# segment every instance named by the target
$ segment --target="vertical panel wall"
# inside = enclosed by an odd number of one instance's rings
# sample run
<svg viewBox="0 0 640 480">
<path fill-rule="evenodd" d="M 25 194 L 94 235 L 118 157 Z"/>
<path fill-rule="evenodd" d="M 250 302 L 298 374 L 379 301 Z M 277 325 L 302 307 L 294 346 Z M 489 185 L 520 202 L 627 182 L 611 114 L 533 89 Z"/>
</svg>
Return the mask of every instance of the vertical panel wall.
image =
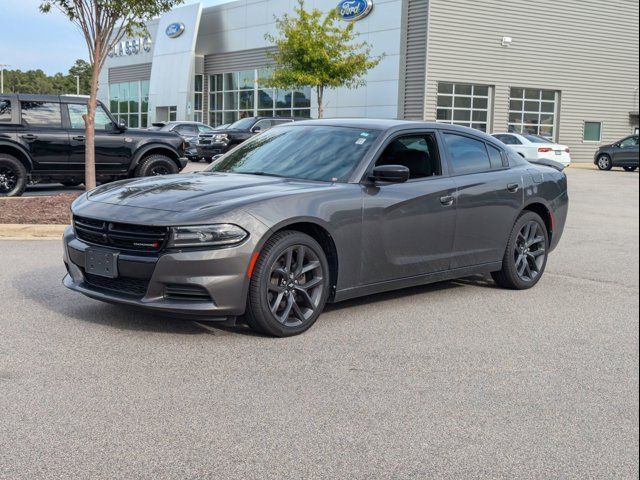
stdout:
<svg viewBox="0 0 640 480">
<path fill-rule="evenodd" d="M 437 82 L 445 81 L 491 85 L 495 87 L 493 131 L 507 131 L 510 87 L 525 87 L 560 91 L 556 139 L 572 148 L 575 161 L 591 161 L 599 142 L 583 142 L 584 121 L 602 122 L 602 143 L 609 143 L 633 132 L 638 116 L 631 117 L 638 88 L 638 1 L 601 2 L 594 0 L 537 1 L 515 0 L 507 2 L 500 0 L 431 0 L 427 59 L 425 119 L 436 120 Z M 513 38 L 510 46 L 501 46 L 503 36 Z"/>
</svg>

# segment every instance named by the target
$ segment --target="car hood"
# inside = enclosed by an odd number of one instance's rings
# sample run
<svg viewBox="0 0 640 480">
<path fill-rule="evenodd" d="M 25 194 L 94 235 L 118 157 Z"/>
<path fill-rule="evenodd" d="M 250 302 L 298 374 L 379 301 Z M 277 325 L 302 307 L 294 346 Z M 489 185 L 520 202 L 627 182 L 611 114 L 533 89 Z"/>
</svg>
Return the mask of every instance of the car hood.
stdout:
<svg viewBox="0 0 640 480">
<path fill-rule="evenodd" d="M 207 172 L 200 172 L 193 174 L 184 174 L 148 177 L 137 179 L 125 180 L 104 185 L 88 193 L 87 199 L 92 202 L 173 212 L 224 210 L 232 208 L 240 208 L 251 203 L 263 201 L 273 197 L 326 188 L 330 188 L 331 184 L 315 182 L 245 174 L 234 174 Z"/>
</svg>

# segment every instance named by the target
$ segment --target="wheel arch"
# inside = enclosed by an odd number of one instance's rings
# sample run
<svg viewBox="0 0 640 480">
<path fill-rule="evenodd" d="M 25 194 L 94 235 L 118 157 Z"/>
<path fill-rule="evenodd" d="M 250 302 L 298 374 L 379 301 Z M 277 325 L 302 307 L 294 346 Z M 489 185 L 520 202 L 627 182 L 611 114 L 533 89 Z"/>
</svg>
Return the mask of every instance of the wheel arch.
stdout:
<svg viewBox="0 0 640 480">
<path fill-rule="evenodd" d="M 531 202 L 524 206 L 521 213 L 527 211 L 533 212 L 539 215 L 543 220 L 545 224 L 549 238 L 549 243 L 551 243 L 553 237 L 554 223 L 555 223 L 553 214 L 551 208 L 541 201 L 537 200 Z"/>
<path fill-rule="evenodd" d="M 167 156 L 175 163 L 179 170 L 181 169 L 178 153 L 174 149 L 167 145 L 156 143 L 152 144 L 149 144 L 139 148 L 135 153 L 129 169 L 129 176 L 133 175 L 137 167 L 143 159 L 151 155 L 157 154 Z"/>
<path fill-rule="evenodd" d="M 29 174 L 33 169 L 33 163 L 30 157 L 26 151 L 21 147 L 15 145 L 4 143 L 0 143 L 0 153 L 1 153 L 13 156 L 19 160 L 24 166 Z"/>
<path fill-rule="evenodd" d="M 270 230 L 260 241 L 259 252 L 269 239 L 278 233 L 284 231 L 297 231 L 308 235 L 319 243 L 325 253 L 329 265 L 330 283 L 330 295 L 329 299 L 331 300 L 335 294 L 338 280 L 339 270 L 339 257 L 337 247 L 333 237 L 327 227 L 323 225 L 316 219 L 303 219 L 293 219 L 287 222 L 279 224 Z"/>
</svg>

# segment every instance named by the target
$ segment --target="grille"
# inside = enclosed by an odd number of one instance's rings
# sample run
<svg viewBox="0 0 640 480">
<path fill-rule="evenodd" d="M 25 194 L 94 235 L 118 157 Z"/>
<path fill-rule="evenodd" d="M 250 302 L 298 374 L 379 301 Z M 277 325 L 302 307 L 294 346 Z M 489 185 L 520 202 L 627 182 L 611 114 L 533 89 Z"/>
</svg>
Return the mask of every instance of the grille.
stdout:
<svg viewBox="0 0 640 480">
<path fill-rule="evenodd" d="M 208 292 L 201 286 L 191 285 L 170 284 L 165 286 L 164 295 L 166 299 L 174 300 L 197 301 L 211 301 L 211 298 Z"/>
<path fill-rule="evenodd" d="M 116 278 L 109 278 L 98 276 L 84 272 L 85 280 L 90 286 L 100 289 L 112 291 L 138 297 L 143 297 L 146 293 L 149 282 L 145 280 L 122 277 Z"/>
<path fill-rule="evenodd" d="M 74 227 L 76 235 L 79 239 L 90 243 L 112 247 L 125 250 L 131 250 L 149 252 L 159 252 L 164 246 L 168 237 L 168 227 L 153 227 L 121 223 L 115 223 L 74 216 Z"/>
</svg>

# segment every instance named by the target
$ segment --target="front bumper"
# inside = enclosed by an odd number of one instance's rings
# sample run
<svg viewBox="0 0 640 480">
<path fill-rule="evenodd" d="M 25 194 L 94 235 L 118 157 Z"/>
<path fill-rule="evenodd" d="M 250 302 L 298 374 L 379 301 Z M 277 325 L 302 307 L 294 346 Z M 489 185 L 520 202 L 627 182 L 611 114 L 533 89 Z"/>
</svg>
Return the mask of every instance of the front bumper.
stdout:
<svg viewBox="0 0 640 480">
<path fill-rule="evenodd" d="M 180 168 L 181 170 L 185 168 L 189 161 L 187 157 L 180 157 L 178 160 L 180 164 L 181 168 Z"/>
<path fill-rule="evenodd" d="M 192 317 L 226 319 L 244 314 L 249 280 L 247 273 L 254 246 L 250 241 L 235 247 L 222 249 L 166 252 L 154 257 L 128 253 L 120 253 L 118 259 L 118 276 L 115 280 L 87 275 L 85 271 L 85 251 L 92 246 L 76 238 L 72 227 L 67 227 L 63 236 L 64 258 L 68 273 L 62 281 L 66 287 L 92 298 L 106 302 L 135 306 L 173 314 L 186 315 Z M 183 291 L 199 291 L 201 295 L 176 297 L 170 294 L 176 286 Z"/>
</svg>

